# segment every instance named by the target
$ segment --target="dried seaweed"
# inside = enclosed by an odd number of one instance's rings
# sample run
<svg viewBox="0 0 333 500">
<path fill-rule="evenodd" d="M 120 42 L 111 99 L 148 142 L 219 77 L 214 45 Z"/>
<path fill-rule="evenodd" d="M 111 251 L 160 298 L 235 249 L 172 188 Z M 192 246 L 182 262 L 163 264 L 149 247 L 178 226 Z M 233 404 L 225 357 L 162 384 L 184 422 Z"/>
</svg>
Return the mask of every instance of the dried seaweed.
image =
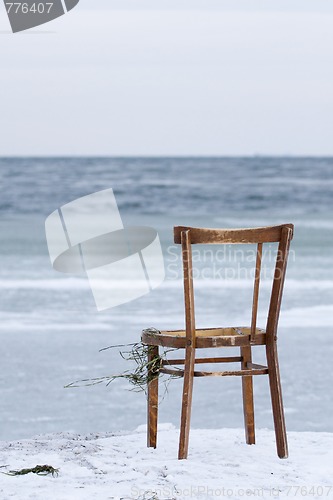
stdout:
<svg viewBox="0 0 333 500">
<path fill-rule="evenodd" d="M 31 473 L 37 474 L 37 475 L 41 476 L 52 475 L 52 477 L 57 477 L 59 473 L 59 469 L 57 469 L 51 466 L 47 465 L 36 465 L 36 466 L 32 468 L 28 468 L 17 470 L 11 470 L 7 472 L 2 473 L 11 476 L 18 476 L 25 475 Z"/>
<path fill-rule="evenodd" d="M 100 351 L 122 347 L 131 347 L 131 350 L 119 351 L 120 356 L 126 361 L 135 362 L 135 367 L 132 371 L 127 370 L 122 373 L 100 377 L 79 380 L 66 385 L 65 388 L 73 388 L 85 386 L 92 386 L 105 383 L 108 387 L 115 379 L 124 379 L 128 381 L 132 387 L 130 388 L 135 392 L 143 392 L 147 393 L 147 387 L 148 383 L 156 378 L 160 375 L 160 370 L 163 360 L 167 360 L 167 354 L 177 349 L 167 349 L 158 355 L 153 357 L 149 360 L 149 356 L 154 348 L 140 342 L 138 343 L 112 345 L 102 349 Z M 149 332 L 158 333 L 158 330 L 149 327 Z M 168 380 L 173 377 L 177 377 L 177 375 L 168 376 Z"/>
</svg>

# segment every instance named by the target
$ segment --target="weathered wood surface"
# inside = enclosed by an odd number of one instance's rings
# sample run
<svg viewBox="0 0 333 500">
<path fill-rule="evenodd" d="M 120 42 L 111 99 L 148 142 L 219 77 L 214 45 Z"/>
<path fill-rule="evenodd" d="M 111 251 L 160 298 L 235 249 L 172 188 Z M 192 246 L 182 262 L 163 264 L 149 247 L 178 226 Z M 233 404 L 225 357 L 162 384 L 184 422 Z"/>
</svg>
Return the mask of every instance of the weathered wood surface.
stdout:
<svg viewBox="0 0 333 500">
<path fill-rule="evenodd" d="M 191 244 L 241 244 L 258 243 L 279 242 L 281 238 L 281 232 L 283 228 L 288 227 L 293 232 L 294 227 L 293 224 L 285 224 L 283 225 L 254 228 L 234 229 L 195 228 L 194 227 L 178 226 L 174 227 L 174 242 L 177 244 L 181 243 L 181 233 L 188 230 L 190 231 L 191 239 Z"/>
<path fill-rule="evenodd" d="M 255 443 L 255 429 L 254 408 L 253 385 L 253 380 L 252 376 L 248 377 L 243 376 L 242 381 L 243 409 L 245 432 L 246 443 L 250 445 Z M 266 367 L 259 367 L 254 368 L 252 365 L 252 353 L 251 346 L 245 346 L 240 348 L 241 357 L 242 357 L 241 369 L 244 371 L 248 369 L 253 370 L 258 370 L 263 369 L 265 370 L 257 373 L 264 374 L 268 372 Z M 250 341 L 252 344 L 252 335 Z"/>
<path fill-rule="evenodd" d="M 255 343 L 255 339 L 257 320 L 259 293 L 260 277 L 262 257 L 262 248 L 263 244 L 259 242 L 257 249 L 256 263 L 255 274 L 254 286 L 253 299 L 252 307 L 251 330 L 251 338 L 250 340 L 252 344 Z"/>
<path fill-rule="evenodd" d="M 152 346 L 148 352 L 148 380 L 150 380 L 148 384 L 147 405 L 147 446 L 150 447 L 156 448 L 157 442 L 157 431 L 158 409 L 158 377 L 156 377 L 151 380 L 152 374 L 151 368 L 152 364 L 152 360 L 159 356 L 159 350 L 158 346 Z"/>
<path fill-rule="evenodd" d="M 268 375 L 268 368 L 265 367 L 258 369 L 228 370 L 230 371 L 201 371 L 193 370 L 193 377 L 214 376 L 212 377 L 235 376 L 240 376 L 244 377 L 245 376 L 264 375 Z M 185 370 L 169 368 L 164 365 L 160 370 L 161 374 L 162 373 L 178 376 L 184 376 Z"/>
<path fill-rule="evenodd" d="M 241 356 L 236 356 L 238 357 L 225 357 L 203 358 L 196 358 L 195 360 L 195 364 L 216 363 L 226 363 L 230 362 L 230 363 L 243 361 Z M 162 365 L 181 365 L 185 364 L 185 360 L 183 359 L 173 359 L 171 358 L 167 360 L 162 360 Z"/>
<path fill-rule="evenodd" d="M 200 329 L 196 330 L 196 348 L 198 349 L 216 347 L 226 347 L 248 345 L 251 332 L 250 327 L 237 327 L 233 328 Z M 187 340 L 185 330 L 176 330 L 172 331 L 161 331 L 160 334 L 142 333 L 142 342 L 149 345 L 158 345 L 166 347 L 185 348 Z M 267 342 L 265 341 L 266 333 L 264 329 L 257 328 L 253 344 L 256 345 L 263 345 Z"/>
<path fill-rule="evenodd" d="M 184 377 L 182 403 L 178 459 L 186 459 L 188 455 L 189 439 L 190 426 L 192 402 L 193 384 L 195 357 L 196 331 L 195 327 L 194 300 L 192 262 L 192 253 L 190 235 L 190 231 L 183 231 L 181 235 L 182 252 L 183 260 L 184 293 L 185 311 L 186 339 Z"/>
</svg>

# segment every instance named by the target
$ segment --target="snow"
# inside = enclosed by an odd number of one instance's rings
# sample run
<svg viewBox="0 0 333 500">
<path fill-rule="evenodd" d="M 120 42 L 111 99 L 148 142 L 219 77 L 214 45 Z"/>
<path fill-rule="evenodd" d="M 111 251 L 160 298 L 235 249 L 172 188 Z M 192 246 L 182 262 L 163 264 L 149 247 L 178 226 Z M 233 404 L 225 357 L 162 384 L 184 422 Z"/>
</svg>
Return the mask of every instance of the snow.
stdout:
<svg viewBox="0 0 333 500">
<path fill-rule="evenodd" d="M 157 449 L 146 448 L 145 425 L 132 432 L 81 435 L 73 433 L 61 433 L 37 436 L 31 439 L 9 442 L 1 442 L 0 461 L 1 472 L 47 464 L 59 469 L 58 477 L 29 475 L 13 477 L 0 473 L 0 500 L 16 499 L 65 500 L 151 499 L 168 500 L 239 498 L 333 498 L 333 433 L 288 432 L 290 458 L 281 461 L 276 454 L 274 433 L 270 430 L 257 430 L 257 445 L 251 446 L 245 445 L 243 429 L 191 430 L 189 459 L 177 461 L 179 431 L 170 424 L 160 424 Z"/>
</svg>

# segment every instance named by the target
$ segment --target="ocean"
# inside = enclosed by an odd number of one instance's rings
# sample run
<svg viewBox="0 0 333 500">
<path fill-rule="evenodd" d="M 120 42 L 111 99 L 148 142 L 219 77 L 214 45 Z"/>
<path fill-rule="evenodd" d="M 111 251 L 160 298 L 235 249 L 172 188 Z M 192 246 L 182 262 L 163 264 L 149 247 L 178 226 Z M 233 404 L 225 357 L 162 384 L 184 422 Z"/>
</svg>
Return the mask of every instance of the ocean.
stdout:
<svg viewBox="0 0 333 500">
<path fill-rule="evenodd" d="M 101 351 L 106 346 L 139 342 L 142 328 L 182 328 L 184 324 L 183 297 L 179 248 L 173 244 L 172 228 L 176 225 L 190 225 L 200 227 L 256 227 L 292 222 L 296 226 L 290 254 L 279 328 L 279 350 L 287 428 L 291 431 L 333 431 L 331 386 L 333 295 L 333 158 L 307 158 L 233 157 L 229 158 L 0 158 L 0 304 L 1 318 L 0 439 L 20 439 L 43 433 L 66 431 L 83 432 L 131 430 L 146 421 L 146 402 L 144 394 L 131 391 L 128 382 L 122 379 L 92 387 L 64 388 L 69 382 L 122 373 L 130 364 L 122 359 L 117 348 Z M 62 205 L 82 196 L 108 188 L 113 188 L 124 225 L 151 226 L 158 231 L 164 254 L 166 278 L 161 286 L 141 298 L 103 312 L 96 311 L 86 278 L 62 274 L 52 269 L 47 249 L 44 226 L 46 217 Z M 251 309 L 251 254 L 244 252 L 240 268 L 236 260 L 238 248 L 229 248 L 224 251 L 209 253 L 207 248 L 195 249 L 197 278 L 195 282 L 197 325 L 203 327 L 249 324 Z M 243 427 L 241 380 L 232 377 L 221 379 L 195 379 L 192 428 Z M 182 382 L 177 378 L 161 389 L 160 420 L 179 426 Z M 267 377 L 255 377 L 256 427 L 273 427 Z M 273 246 L 267 248 L 264 261 L 267 271 L 262 283 L 258 326 L 265 327 Z M 254 363 L 263 361 L 264 351 L 259 347 L 254 350 Z"/>
</svg>

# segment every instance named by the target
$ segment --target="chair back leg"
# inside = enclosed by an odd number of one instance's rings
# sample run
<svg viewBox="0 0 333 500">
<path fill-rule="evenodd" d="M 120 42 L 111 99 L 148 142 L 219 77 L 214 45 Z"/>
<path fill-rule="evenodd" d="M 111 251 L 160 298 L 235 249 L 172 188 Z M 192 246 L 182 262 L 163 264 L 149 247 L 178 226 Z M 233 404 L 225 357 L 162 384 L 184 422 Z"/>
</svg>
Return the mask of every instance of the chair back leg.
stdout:
<svg viewBox="0 0 333 500">
<path fill-rule="evenodd" d="M 255 443 L 255 429 L 254 410 L 253 387 L 253 376 L 243 376 L 242 379 L 243 406 L 244 416 L 246 443 L 250 445 Z M 248 368 L 247 364 L 252 362 L 252 354 L 250 346 L 245 346 L 240 348 L 240 352 L 242 359 L 241 366 L 242 370 Z"/>
<path fill-rule="evenodd" d="M 271 396 L 274 424 L 276 437 L 277 453 L 280 458 L 288 458 L 288 450 L 286 430 L 282 396 L 281 384 L 276 341 L 273 339 L 267 343 L 266 348 L 267 362 Z"/>
<path fill-rule="evenodd" d="M 158 376 L 151 380 L 149 379 L 153 376 L 152 369 L 152 360 L 159 356 L 159 350 L 158 346 L 149 346 L 148 353 L 148 380 L 150 380 L 148 383 L 147 406 L 147 446 L 150 447 L 156 448 L 157 440 L 157 432 L 158 410 Z"/>
</svg>

